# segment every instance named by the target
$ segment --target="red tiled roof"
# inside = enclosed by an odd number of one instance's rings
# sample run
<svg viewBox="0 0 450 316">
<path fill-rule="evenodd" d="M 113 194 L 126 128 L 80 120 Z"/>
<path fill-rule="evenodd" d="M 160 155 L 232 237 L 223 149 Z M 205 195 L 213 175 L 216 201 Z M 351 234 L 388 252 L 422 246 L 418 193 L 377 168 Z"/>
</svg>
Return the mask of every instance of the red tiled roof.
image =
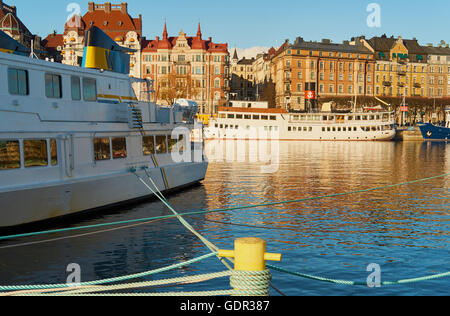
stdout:
<svg viewBox="0 0 450 316">
<path fill-rule="evenodd" d="M 212 42 L 211 38 L 207 40 L 203 40 L 200 25 L 196 37 L 186 37 L 187 43 L 191 49 L 198 49 L 205 50 L 211 53 L 228 53 L 228 44 L 219 44 Z M 158 37 L 154 40 L 145 41 L 143 44 L 143 52 L 155 52 L 159 49 L 172 49 L 176 44 L 178 37 L 167 37 L 167 27 L 165 24 L 163 34 L 163 38 L 161 39 Z"/>
<path fill-rule="evenodd" d="M 81 36 L 88 29 L 93 26 L 96 26 L 103 30 L 107 35 L 114 39 L 117 37 L 121 37 L 124 39 L 127 33 L 134 30 L 138 35 L 138 40 L 141 40 L 142 36 L 142 17 L 137 18 L 133 18 L 126 12 L 120 9 L 113 8 L 110 12 L 106 12 L 104 8 L 96 8 L 91 11 L 88 11 L 82 18 L 78 17 L 80 23 L 75 23 L 77 18 L 75 15 L 67 24 L 66 22 L 65 31 L 65 35 L 70 31 L 77 31 Z M 68 24 L 72 22 L 72 26 Z"/>
<path fill-rule="evenodd" d="M 43 46 L 48 50 L 52 50 L 56 51 L 58 46 L 59 46 L 63 47 L 64 41 L 63 35 L 61 34 L 51 34 L 47 36 L 42 43 Z"/>
<path fill-rule="evenodd" d="M 1 29 L 2 23 L 5 28 L 13 27 L 12 31 L 13 35 L 18 35 L 21 33 L 23 33 L 28 36 L 32 36 L 31 32 L 28 29 L 23 23 L 17 16 L 15 7 L 12 7 L 4 3 L 0 2 L 0 23 L 1 21 L 0 27 Z"/>
</svg>

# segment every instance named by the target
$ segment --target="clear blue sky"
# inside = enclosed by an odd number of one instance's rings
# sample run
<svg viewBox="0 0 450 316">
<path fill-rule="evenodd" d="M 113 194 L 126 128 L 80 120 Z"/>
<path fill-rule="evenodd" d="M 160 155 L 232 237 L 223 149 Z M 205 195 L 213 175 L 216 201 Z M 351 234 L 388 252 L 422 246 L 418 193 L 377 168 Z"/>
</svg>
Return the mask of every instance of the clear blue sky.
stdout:
<svg viewBox="0 0 450 316">
<path fill-rule="evenodd" d="M 167 20 L 169 35 L 177 35 L 181 29 L 189 35 L 195 35 L 198 21 L 201 21 L 204 39 L 211 36 L 215 42 L 228 43 L 230 47 L 246 48 L 256 46 L 272 46 L 281 45 L 284 40 L 289 38 L 292 42 L 298 35 L 308 40 L 319 40 L 326 37 L 337 43 L 358 35 L 372 36 L 377 35 L 400 35 L 406 38 L 416 37 L 422 45 L 429 43 L 437 44 L 442 39 L 450 43 L 450 1 L 444 0 L 370 0 L 340 0 L 230 0 L 226 1 L 208 0 L 173 0 L 169 1 L 151 0 L 128 0 L 129 11 L 133 17 L 143 14 L 143 33 L 148 39 L 162 34 L 164 20 Z M 67 6 L 74 2 L 80 4 L 82 15 L 87 9 L 87 1 L 41 0 L 34 2 L 27 0 L 4 0 L 8 5 L 17 5 L 19 16 L 32 32 L 43 37 L 55 30 L 62 33 L 67 15 Z M 365 21 L 370 13 L 366 11 L 367 5 L 374 2 L 381 6 L 381 28 L 370 28 Z M 119 3 L 125 0 L 120 0 L 112 3 Z"/>
</svg>

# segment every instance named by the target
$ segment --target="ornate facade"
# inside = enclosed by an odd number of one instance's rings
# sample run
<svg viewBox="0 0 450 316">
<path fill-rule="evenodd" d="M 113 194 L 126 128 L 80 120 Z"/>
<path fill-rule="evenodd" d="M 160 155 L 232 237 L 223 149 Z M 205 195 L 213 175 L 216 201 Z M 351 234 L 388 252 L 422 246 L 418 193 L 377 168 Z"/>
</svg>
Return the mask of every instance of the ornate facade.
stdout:
<svg viewBox="0 0 450 316">
<path fill-rule="evenodd" d="M 76 66 L 80 66 L 82 60 L 84 48 L 84 39 L 86 31 L 92 26 L 96 26 L 103 30 L 106 34 L 116 41 L 119 45 L 136 50 L 130 59 L 130 75 L 137 78 L 141 78 L 141 63 L 142 23 L 142 15 L 135 19 L 129 15 L 127 2 L 115 5 L 108 2 L 103 4 L 96 4 L 93 2 L 89 2 L 88 7 L 88 12 L 83 16 L 74 15 L 66 24 L 64 34 L 55 34 L 49 35 L 46 40 L 50 43 L 52 47 L 61 52 L 62 58 L 62 63 Z"/>
<path fill-rule="evenodd" d="M 182 31 L 175 37 L 169 37 L 166 23 L 161 39 L 158 35 L 154 40 L 146 41 L 143 46 L 142 55 L 142 71 L 143 77 L 152 80 L 154 95 L 157 103 L 170 105 L 177 99 L 186 98 L 196 101 L 200 107 L 200 113 L 211 115 L 216 114 L 219 106 L 223 106 L 228 101 L 229 83 L 229 60 L 228 45 L 214 43 L 211 38 L 203 40 L 200 23 L 196 36 L 189 37 Z"/>
</svg>

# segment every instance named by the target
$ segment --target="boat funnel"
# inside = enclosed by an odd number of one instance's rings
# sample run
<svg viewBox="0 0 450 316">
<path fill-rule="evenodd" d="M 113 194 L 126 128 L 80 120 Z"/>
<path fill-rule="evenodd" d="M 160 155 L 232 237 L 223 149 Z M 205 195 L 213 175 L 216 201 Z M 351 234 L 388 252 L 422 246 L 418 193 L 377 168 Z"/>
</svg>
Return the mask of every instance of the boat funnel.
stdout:
<svg viewBox="0 0 450 316">
<path fill-rule="evenodd" d="M 26 56 L 30 53 L 30 49 L 26 47 L 17 41 L 12 38 L 6 33 L 0 30 L 0 52 L 2 52 Z"/>
<path fill-rule="evenodd" d="M 123 47 L 120 46 L 98 27 L 93 26 L 87 31 L 85 39 L 85 44 L 82 67 L 86 68 L 106 70 L 125 74 L 129 74 L 130 68 L 130 55 L 127 53 L 135 52 L 135 50 Z"/>
</svg>

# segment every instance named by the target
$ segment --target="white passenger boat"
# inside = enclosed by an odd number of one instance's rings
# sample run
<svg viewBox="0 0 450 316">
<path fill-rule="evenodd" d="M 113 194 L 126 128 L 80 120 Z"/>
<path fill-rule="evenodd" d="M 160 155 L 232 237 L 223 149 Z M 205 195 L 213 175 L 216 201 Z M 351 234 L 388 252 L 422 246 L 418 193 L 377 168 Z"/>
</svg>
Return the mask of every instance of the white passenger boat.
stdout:
<svg viewBox="0 0 450 316">
<path fill-rule="evenodd" d="M 75 67 L 21 56 L 26 50 L 4 33 L 0 35 L 0 131 L 0 228 L 9 227 L 42 221 L 125 202 L 149 197 L 151 193 L 130 170 L 137 169 L 137 174 L 148 181 L 144 168 L 162 192 L 182 188 L 203 180 L 207 169 L 207 163 L 201 154 L 191 151 L 190 134 L 194 127 L 193 117 L 196 109 L 182 106 L 160 107 L 153 103 L 138 101 L 132 87 L 132 80 L 129 76 L 129 55 L 95 26 L 88 33 L 83 63 L 84 67 Z"/>
<path fill-rule="evenodd" d="M 264 102 L 230 101 L 232 106 L 219 108 L 219 112 L 217 118 L 210 121 L 209 125 L 205 130 L 205 139 L 264 140 L 299 141 L 390 141 L 396 136 L 395 121 L 395 116 L 393 112 L 383 111 L 378 108 L 367 109 L 359 112 L 340 113 L 332 110 L 330 104 L 326 104 L 327 109 L 317 113 L 299 113 L 289 112 L 283 109 L 272 109 Z"/>
</svg>

